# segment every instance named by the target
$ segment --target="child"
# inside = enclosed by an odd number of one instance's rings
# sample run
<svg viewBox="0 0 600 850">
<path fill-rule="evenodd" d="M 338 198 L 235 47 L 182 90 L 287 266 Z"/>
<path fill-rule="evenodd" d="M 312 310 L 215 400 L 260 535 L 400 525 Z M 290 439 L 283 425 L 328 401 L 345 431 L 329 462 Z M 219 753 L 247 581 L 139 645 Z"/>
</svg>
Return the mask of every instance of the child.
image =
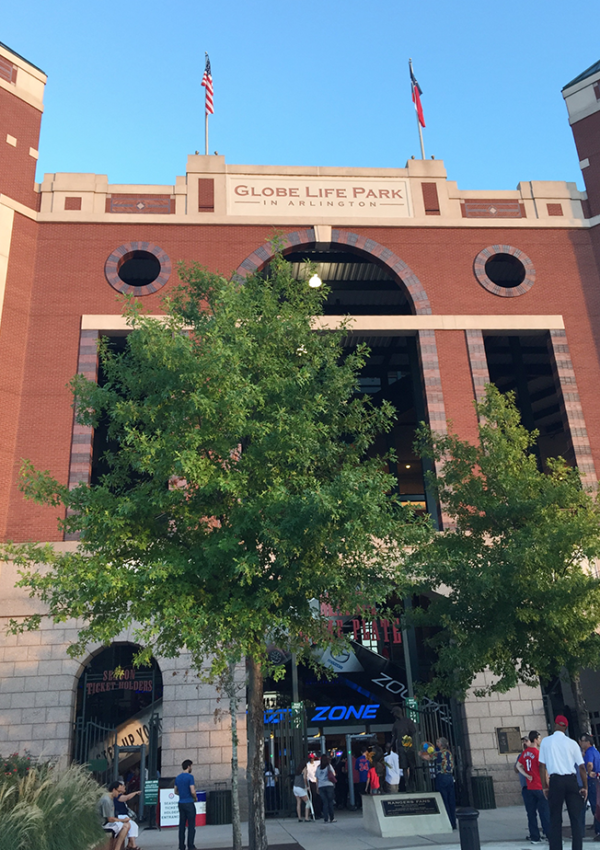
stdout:
<svg viewBox="0 0 600 850">
<path fill-rule="evenodd" d="M 371 766 L 368 772 L 367 781 L 365 789 L 365 793 L 369 793 L 372 795 L 377 795 L 381 793 L 380 788 L 380 780 L 375 766 Z"/>
</svg>

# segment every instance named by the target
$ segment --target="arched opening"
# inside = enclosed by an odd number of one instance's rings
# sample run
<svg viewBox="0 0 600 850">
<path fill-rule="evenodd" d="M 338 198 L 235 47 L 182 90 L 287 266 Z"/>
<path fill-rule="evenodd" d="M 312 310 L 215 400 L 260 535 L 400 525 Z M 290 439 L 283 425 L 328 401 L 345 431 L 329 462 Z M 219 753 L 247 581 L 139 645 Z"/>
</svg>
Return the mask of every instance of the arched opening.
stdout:
<svg viewBox="0 0 600 850">
<path fill-rule="evenodd" d="M 76 697 L 76 717 L 74 733 L 74 759 L 80 763 L 87 763 L 100 781 L 107 781 L 117 774 L 127 779 L 134 790 L 139 777 L 141 758 L 141 749 L 120 753 L 118 764 L 115 763 L 115 745 L 132 748 L 145 746 L 145 759 L 151 775 L 160 768 L 163 680 L 158 662 L 153 658 L 148 666 L 134 667 L 134 657 L 141 647 L 130 642 L 116 642 L 94 654 L 89 660 L 78 677 Z"/>
<path fill-rule="evenodd" d="M 420 422 L 426 420 L 425 395 L 416 337 L 408 332 L 372 335 L 350 332 L 344 340 L 344 348 L 348 351 L 365 342 L 372 351 L 360 375 L 360 393 L 370 395 L 374 404 L 379 406 L 385 399 L 393 404 L 398 414 L 392 432 L 380 436 L 372 448 L 372 454 L 382 455 L 393 449 L 398 459 L 389 470 L 396 478 L 398 495 L 421 513 L 426 509 L 425 487 L 422 462 L 413 451 L 415 430 Z M 284 254 L 299 285 L 307 286 L 306 259 L 312 263 L 322 281 L 330 290 L 323 310 L 326 316 L 410 315 L 414 313 L 414 305 L 407 289 L 388 265 L 364 251 L 342 245 L 331 244 L 327 246 L 308 245 L 285 249 Z M 270 265 L 267 261 L 260 274 L 269 275 Z"/>
<path fill-rule="evenodd" d="M 291 263 L 294 276 L 300 280 L 304 278 L 304 262 L 308 260 L 315 264 L 317 274 L 330 290 L 324 309 L 325 315 L 409 315 L 413 313 L 412 305 L 402 284 L 385 266 L 375 262 L 367 256 L 351 253 L 340 248 L 327 251 L 309 250 L 292 251 L 284 256 Z"/>
</svg>

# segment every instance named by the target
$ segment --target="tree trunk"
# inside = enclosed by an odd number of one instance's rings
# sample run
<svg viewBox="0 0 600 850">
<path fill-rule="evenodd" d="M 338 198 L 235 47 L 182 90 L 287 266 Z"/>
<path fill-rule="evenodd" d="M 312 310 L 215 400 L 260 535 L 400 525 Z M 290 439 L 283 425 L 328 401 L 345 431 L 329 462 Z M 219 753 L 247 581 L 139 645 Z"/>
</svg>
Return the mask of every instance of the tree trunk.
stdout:
<svg viewBox="0 0 600 850">
<path fill-rule="evenodd" d="M 261 663 L 249 657 L 247 661 L 248 677 L 248 711 L 247 715 L 248 735 L 248 755 L 249 831 L 249 850 L 267 850 L 268 845 L 266 832 L 264 794 L 264 720 L 263 683 Z"/>
<path fill-rule="evenodd" d="M 238 748 L 239 740 L 237 724 L 237 712 L 239 699 L 236 692 L 235 675 L 235 665 L 232 661 L 229 665 L 227 677 L 227 689 L 229 700 L 229 707 L 231 719 L 232 761 L 232 828 L 233 850 L 242 850 L 242 839 L 239 798 L 238 775 Z"/>
<path fill-rule="evenodd" d="M 581 684 L 579 671 L 570 676 L 570 684 L 574 699 L 576 715 L 579 729 L 578 730 L 578 735 L 586 734 L 590 734 L 591 730 L 589 715 L 585 701 Z"/>
</svg>

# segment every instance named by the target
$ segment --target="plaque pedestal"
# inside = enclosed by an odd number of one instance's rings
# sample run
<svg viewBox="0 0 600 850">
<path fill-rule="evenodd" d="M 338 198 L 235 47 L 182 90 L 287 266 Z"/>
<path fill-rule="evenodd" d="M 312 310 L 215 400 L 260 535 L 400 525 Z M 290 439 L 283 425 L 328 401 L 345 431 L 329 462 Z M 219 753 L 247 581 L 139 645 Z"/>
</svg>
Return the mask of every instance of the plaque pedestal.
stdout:
<svg viewBox="0 0 600 850">
<path fill-rule="evenodd" d="M 404 793 L 376 795 L 378 796 L 362 795 L 362 807 L 364 827 L 371 834 L 385 838 L 420 835 L 425 836 L 433 834 L 452 833 L 452 828 L 441 795 L 437 792 L 423 793 Z"/>
</svg>

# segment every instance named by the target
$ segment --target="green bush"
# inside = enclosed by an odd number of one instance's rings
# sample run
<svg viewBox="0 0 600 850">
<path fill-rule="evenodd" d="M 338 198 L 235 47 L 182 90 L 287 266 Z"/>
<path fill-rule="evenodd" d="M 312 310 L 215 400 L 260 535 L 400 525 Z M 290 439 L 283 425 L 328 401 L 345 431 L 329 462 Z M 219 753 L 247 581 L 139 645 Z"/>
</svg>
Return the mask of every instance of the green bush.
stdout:
<svg viewBox="0 0 600 850">
<path fill-rule="evenodd" d="M 100 826 L 97 805 L 102 790 L 85 768 L 75 765 L 63 770 L 51 763 L 33 766 L 13 763 L 14 755 L 9 759 L 0 759 L 0 765 L 11 762 L 11 767 L 0 778 L 0 850 L 87 850 L 103 842 L 106 837 Z"/>
</svg>

